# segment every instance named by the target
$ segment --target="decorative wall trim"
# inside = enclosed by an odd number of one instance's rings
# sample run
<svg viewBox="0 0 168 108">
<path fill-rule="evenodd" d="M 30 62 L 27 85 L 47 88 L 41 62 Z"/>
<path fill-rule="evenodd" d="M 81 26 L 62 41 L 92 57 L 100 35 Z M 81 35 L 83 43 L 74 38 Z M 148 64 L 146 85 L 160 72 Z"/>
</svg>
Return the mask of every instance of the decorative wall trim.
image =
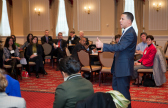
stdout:
<svg viewBox="0 0 168 108">
<path fill-rule="evenodd" d="M 49 15 L 50 17 L 49 12 L 49 0 L 29 0 L 29 13 L 30 27 L 30 31 L 44 31 L 47 30 L 45 29 L 50 30 L 50 19 Z M 39 17 L 36 11 L 36 14 L 34 10 L 36 7 L 38 12 L 39 7 L 40 9 L 40 15 Z"/>
<path fill-rule="evenodd" d="M 167 30 L 168 20 L 167 22 L 168 16 L 167 17 L 168 10 L 168 4 L 167 0 L 149 0 L 149 30 Z M 162 5 L 158 12 L 156 10 L 153 6 L 153 3 L 161 3 Z"/>
<path fill-rule="evenodd" d="M 78 26 L 78 31 L 100 31 L 100 0 L 77 0 L 77 10 Z M 90 13 L 89 15 L 86 11 L 85 13 L 84 7 L 86 6 L 86 7 L 90 6 L 91 7 L 90 12 Z"/>
</svg>

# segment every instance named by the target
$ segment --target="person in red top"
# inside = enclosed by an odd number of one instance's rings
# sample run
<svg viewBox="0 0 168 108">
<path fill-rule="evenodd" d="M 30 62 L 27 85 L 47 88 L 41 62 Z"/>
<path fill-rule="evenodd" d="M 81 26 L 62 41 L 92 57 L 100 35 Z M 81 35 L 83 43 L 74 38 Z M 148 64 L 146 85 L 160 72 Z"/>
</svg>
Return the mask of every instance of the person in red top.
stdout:
<svg viewBox="0 0 168 108">
<path fill-rule="evenodd" d="M 141 59 L 137 62 L 134 64 L 134 73 L 133 78 L 134 80 L 136 77 L 136 81 L 132 84 L 135 85 L 138 83 L 138 79 L 137 76 L 138 78 L 137 70 L 140 69 L 149 69 L 153 68 L 153 63 L 155 55 L 157 51 L 155 47 L 152 43 L 153 43 L 154 37 L 151 35 L 149 35 L 145 38 L 147 39 L 147 43 L 148 47 L 146 47 L 143 53 L 143 55 Z M 142 82 L 142 77 L 139 76 L 139 82 Z"/>
</svg>

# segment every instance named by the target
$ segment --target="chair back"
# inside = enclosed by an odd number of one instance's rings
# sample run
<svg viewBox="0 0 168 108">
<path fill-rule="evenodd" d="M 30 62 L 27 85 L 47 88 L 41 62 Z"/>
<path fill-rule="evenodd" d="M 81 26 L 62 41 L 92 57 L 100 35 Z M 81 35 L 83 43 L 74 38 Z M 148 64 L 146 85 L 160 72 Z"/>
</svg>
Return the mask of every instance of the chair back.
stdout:
<svg viewBox="0 0 168 108">
<path fill-rule="evenodd" d="M 107 67 L 111 67 L 113 62 L 114 57 L 114 53 L 112 52 L 98 52 L 99 60 L 102 65 L 102 66 Z"/>
<path fill-rule="evenodd" d="M 78 57 L 80 62 L 83 66 L 89 66 L 90 64 L 90 58 L 89 53 L 84 50 L 79 50 L 81 51 L 77 52 L 78 53 Z"/>
<path fill-rule="evenodd" d="M 168 40 L 165 44 L 163 51 L 164 51 L 164 53 L 165 55 L 168 48 Z"/>
<path fill-rule="evenodd" d="M 46 43 L 45 42 L 42 46 L 44 50 L 44 54 L 46 55 L 50 54 L 51 50 L 52 50 L 52 46 L 50 44 Z"/>
<path fill-rule="evenodd" d="M 69 56 L 71 56 L 69 49 L 66 47 L 65 52 L 66 50 L 66 55 Z"/>
</svg>

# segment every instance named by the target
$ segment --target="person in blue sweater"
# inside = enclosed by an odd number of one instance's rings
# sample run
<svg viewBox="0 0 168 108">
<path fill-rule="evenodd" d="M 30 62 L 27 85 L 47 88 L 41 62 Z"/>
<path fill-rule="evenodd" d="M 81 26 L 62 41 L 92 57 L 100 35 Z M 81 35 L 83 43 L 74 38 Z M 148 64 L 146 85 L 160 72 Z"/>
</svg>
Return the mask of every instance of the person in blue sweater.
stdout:
<svg viewBox="0 0 168 108">
<path fill-rule="evenodd" d="M 5 90 L 5 91 L 8 96 L 12 96 L 21 97 L 20 85 L 18 81 L 14 79 L 10 76 L 6 74 L 5 70 L 1 69 L 0 68 L 0 73 L 1 73 L 5 76 L 7 81 L 8 81 L 8 85 Z"/>
</svg>

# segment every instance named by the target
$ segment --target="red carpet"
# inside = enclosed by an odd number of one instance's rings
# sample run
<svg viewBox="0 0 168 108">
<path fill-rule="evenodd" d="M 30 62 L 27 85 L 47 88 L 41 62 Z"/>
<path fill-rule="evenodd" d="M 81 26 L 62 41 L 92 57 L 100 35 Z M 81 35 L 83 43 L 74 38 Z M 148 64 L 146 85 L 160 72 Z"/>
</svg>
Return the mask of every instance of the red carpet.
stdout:
<svg viewBox="0 0 168 108">
<path fill-rule="evenodd" d="M 30 77 L 26 79 L 20 80 L 20 84 L 22 92 L 23 91 L 35 91 L 49 93 L 54 93 L 57 86 L 63 82 L 63 79 L 61 74 L 59 71 L 55 71 L 55 67 L 54 70 L 48 63 L 47 65 L 46 63 L 45 68 L 48 73 L 49 74 L 44 76 L 44 78 L 41 74 L 39 79 L 35 78 L 35 75 L 33 75 Z M 145 87 L 141 86 L 139 87 L 131 85 L 130 91 L 131 95 L 131 99 L 134 101 L 149 102 L 159 103 L 168 104 L 168 82 L 167 82 L 161 87 Z M 94 91 L 97 92 L 99 91 L 104 92 L 111 90 L 112 90 L 111 81 L 107 81 L 101 85 L 101 87 L 98 86 L 98 79 L 97 81 L 93 83 Z M 167 79 L 168 77 L 168 72 L 166 75 Z"/>
<path fill-rule="evenodd" d="M 55 95 L 50 93 L 46 93 L 32 92 L 28 92 L 22 91 L 21 93 L 23 98 L 26 100 L 26 104 L 27 108 L 52 108 L 53 106 L 54 99 Z M 168 104 L 164 104 L 152 103 L 142 102 L 132 101 L 132 108 L 168 108 Z"/>
</svg>

